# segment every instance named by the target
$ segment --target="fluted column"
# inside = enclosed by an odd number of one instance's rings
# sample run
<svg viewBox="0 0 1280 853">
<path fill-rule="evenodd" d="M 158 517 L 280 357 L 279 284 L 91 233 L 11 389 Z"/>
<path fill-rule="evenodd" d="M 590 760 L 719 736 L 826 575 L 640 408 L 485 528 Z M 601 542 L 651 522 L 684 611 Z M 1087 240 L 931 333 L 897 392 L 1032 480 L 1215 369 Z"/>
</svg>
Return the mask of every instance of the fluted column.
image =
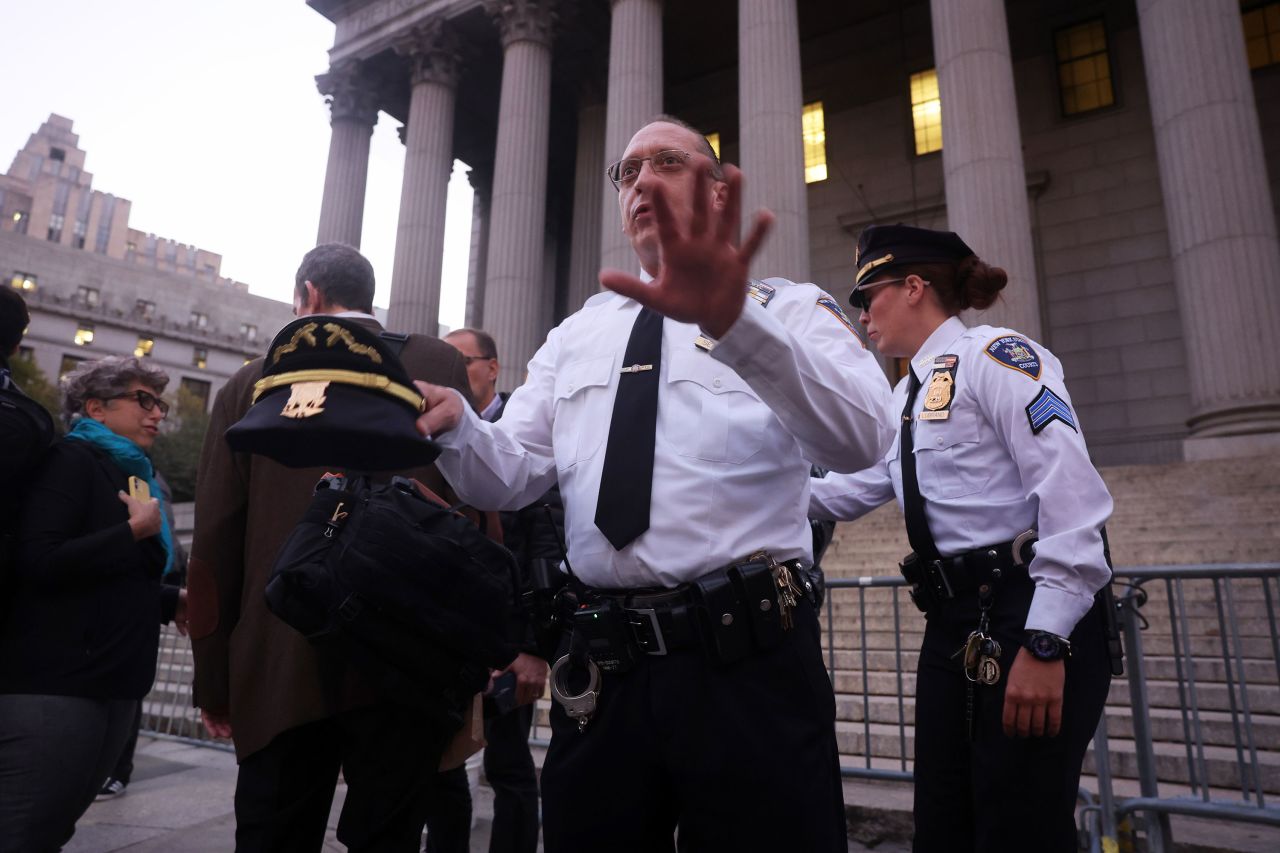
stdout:
<svg viewBox="0 0 1280 853">
<path fill-rule="evenodd" d="M 745 177 L 744 213 L 767 206 L 777 217 L 772 232 L 752 263 L 752 275 L 757 277 L 780 276 L 800 281 L 809 280 L 809 241 L 807 193 L 805 181 L 802 115 L 803 104 L 800 50 L 796 0 L 738 0 L 739 43 L 739 84 L 741 164 Z"/>
<path fill-rule="evenodd" d="M 371 135 L 378 116 L 377 91 L 356 63 L 348 63 L 316 77 L 318 90 L 325 95 L 331 111 L 331 138 L 316 243 L 339 242 L 356 247 L 360 245 L 366 188 Z"/>
<path fill-rule="evenodd" d="M 408 120 L 404 139 L 406 151 L 387 325 L 395 331 L 438 335 L 439 309 L 448 182 L 451 174 L 455 95 L 460 63 L 459 45 L 447 24 L 437 18 L 417 28 L 396 45 L 396 51 L 407 57 L 411 66 L 411 90 Z"/>
<path fill-rule="evenodd" d="M 603 158 L 606 165 L 621 157 L 630 138 L 649 120 L 663 111 L 663 81 L 662 0 L 611 0 L 612 8 L 605 134 Z M 602 177 L 601 266 L 637 272 L 640 266 L 627 238 L 622 232 L 616 191 L 608 180 Z"/>
<path fill-rule="evenodd" d="M 473 189 L 472 227 L 470 249 L 468 283 L 464 324 L 470 328 L 484 328 L 484 301 L 486 274 L 485 270 L 488 248 L 491 180 L 486 172 L 474 168 L 467 171 L 468 180 Z"/>
<path fill-rule="evenodd" d="M 540 320 L 554 295 L 544 291 L 543 272 L 550 103 L 552 3 L 547 0 L 496 0 L 486 5 L 499 26 L 504 56 L 493 181 L 483 314 L 487 328 L 505 355 L 498 387 L 508 391 L 523 381 L 527 363 L 549 331 Z"/>
<path fill-rule="evenodd" d="M 1257 110 L 1242 38 L 1239 5 L 1235 0 L 1138 0 L 1139 23 L 1164 201 L 1186 348 L 1192 411 L 1189 425 L 1193 434 L 1184 447 L 1189 458 L 1237 455 L 1280 448 L 1280 363 L 1273 343 L 1280 320 L 1280 255 L 1274 210 L 1265 179 L 1266 169 Z"/>
<path fill-rule="evenodd" d="M 942 110 L 943 162 L 948 223 L 985 261 L 1006 269 L 1010 283 L 995 306 L 981 314 L 981 322 L 1012 327 L 1029 336 L 1040 338 L 1040 315 L 1024 161 L 1022 151 L 1004 0 L 931 0 L 934 51 Z"/>
<path fill-rule="evenodd" d="M 587 93 L 578 113 L 577 154 L 574 189 L 567 308 L 568 313 L 578 310 L 589 297 L 599 291 L 600 245 L 602 214 L 616 221 L 616 207 L 602 212 L 601 182 L 607 183 L 604 173 L 605 106 L 596 93 Z"/>
</svg>

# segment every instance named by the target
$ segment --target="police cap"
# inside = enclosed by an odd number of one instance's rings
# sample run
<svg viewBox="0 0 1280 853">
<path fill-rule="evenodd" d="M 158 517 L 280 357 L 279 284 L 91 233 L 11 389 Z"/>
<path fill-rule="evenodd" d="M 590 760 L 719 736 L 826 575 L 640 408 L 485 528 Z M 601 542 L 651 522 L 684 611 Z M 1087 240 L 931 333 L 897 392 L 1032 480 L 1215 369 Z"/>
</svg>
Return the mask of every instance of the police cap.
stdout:
<svg viewBox="0 0 1280 853">
<path fill-rule="evenodd" d="M 226 431 L 226 440 L 234 451 L 261 454 L 290 467 L 327 467 L 361 471 L 399 470 L 428 464 L 439 454 L 439 447 L 419 434 L 414 423 L 425 404 L 398 358 L 376 332 L 346 318 L 316 315 L 296 319 L 279 332 L 267 351 L 262 378 L 254 385 L 252 405 L 243 418 Z"/>
<path fill-rule="evenodd" d="M 863 230 L 859 238 L 855 258 L 857 270 L 854 291 L 863 289 L 873 277 L 895 268 L 930 263 L 957 261 L 974 253 L 955 232 L 934 230 L 898 224 L 894 225 L 870 225 Z"/>
</svg>

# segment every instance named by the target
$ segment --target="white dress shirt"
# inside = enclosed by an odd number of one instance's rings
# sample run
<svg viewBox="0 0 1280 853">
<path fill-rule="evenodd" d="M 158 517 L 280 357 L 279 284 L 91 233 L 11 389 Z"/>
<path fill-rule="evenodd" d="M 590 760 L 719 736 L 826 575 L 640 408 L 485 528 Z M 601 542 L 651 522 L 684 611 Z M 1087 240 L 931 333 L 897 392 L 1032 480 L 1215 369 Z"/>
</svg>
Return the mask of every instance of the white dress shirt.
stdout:
<svg viewBox="0 0 1280 853">
<path fill-rule="evenodd" d="M 748 297 L 740 317 L 709 354 L 694 346 L 700 330 L 694 325 L 664 320 L 650 528 L 619 552 L 593 524 L 613 404 L 626 346 L 640 304 L 612 293 L 599 293 L 553 331 L 529 363 L 526 383 L 512 394 L 498 423 L 486 423 L 467 407 L 460 426 L 435 438 L 445 449 L 436 463 L 459 494 L 473 505 L 488 509 L 515 509 L 529 504 L 558 479 L 565 506 L 569 561 L 575 574 L 589 585 L 602 588 L 678 585 L 767 548 L 777 559 L 811 558 L 811 536 L 807 518 L 810 460 L 831 470 L 858 471 L 882 456 L 892 436 L 886 413 L 890 390 L 878 364 L 846 323 L 818 301 L 831 298 L 815 286 L 771 278 L 764 283 L 775 292 L 766 305 Z"/>
<path fill-rule="evenodd" d="M 1110 494 L 1089 458 L 1078 420 L 1071 410 L 1060 362 L 1040 344 L 1021 339 L 1040 360 L 1039 378 L 988 355 L 986 347 L 1003 336 L 1020 336 L 1012 330 L 982 326 L 967 328 L 954 316 L 934 330 L 909 365 L 923 385 L 913 408 L 913 439 L 918 481 L 931 534 L 940 554 L 950 556 L 1012 539 L 1029 528 L 1038 528 L 1039 538 L 1029 572 L 1036 585 L 1025 628 L 1067 636 L 1092 605 L 1094 595 L 1110 578 L 1099 531 L 1114 507 Z M 902 505 L 902 478 L 899 451 L 900 433 L 896 432 L 887 454 L 875 467 L 853 474 L 830 474 L 813 484 L 809 513 L 823 519 L 854 520 L 895 496 Z M 942 420 L 920 420 L 936 358 L 943 355 L 958 356 L 949 418 Z M 1058 418 L 1033 426 L 1043 416 L 1039 409 L 1027 410 L 1044 387 L 1061 399 L 1071 425 Z M 906 402 L 908 381 L 905 376 L 894 390 L 889 412 L 898 421 Z"/>
</svg>

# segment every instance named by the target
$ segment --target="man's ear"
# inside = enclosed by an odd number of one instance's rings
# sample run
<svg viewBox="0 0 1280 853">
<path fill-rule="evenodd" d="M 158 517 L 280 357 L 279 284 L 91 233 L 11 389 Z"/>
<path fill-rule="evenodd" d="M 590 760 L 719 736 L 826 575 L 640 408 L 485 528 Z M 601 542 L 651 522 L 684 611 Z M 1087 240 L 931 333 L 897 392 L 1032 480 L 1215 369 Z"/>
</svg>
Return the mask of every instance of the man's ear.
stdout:
<svg viewBox="0 0 1280 853">
<path fill-rule="evenodd" d="M 488 365 L 489 365 L 488 376 L 489 381 L 496 381 L 500 372 L 500 364 L 496 358 L 489 360 Z"/>
<path fill-rule="evenodd" d="M 722 210 L 727 201 L 728 195 L 728 187 L 727 182 L 720 180 L 715 180 L 713 184 L 712 195 L 712 205 L 714 210 Z"/>
<path fill-rule="evenodd" d="M 304 288 L 304 293 L 301 300 L 302 312 L 305 315 L 320 314 L 324 313 L 327 306 L 326 301 L 323 295 L 310 280 L 303 282 Z"/>
</svg>

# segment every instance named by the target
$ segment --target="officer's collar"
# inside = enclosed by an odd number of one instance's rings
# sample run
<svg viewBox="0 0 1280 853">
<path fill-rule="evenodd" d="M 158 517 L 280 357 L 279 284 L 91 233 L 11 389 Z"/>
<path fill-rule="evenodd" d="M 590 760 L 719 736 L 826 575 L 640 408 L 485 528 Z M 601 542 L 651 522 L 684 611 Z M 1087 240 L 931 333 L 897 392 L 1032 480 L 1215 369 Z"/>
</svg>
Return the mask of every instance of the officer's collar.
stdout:
<svg viewBox="0 0 1280 853">
<path fill-rule="evenodd" d="M 918 380 L 922 382 L 932 370 L 934 360 L 937 356 L 946 354 L 952 346 L 968 329 L 956 315 L 946 320 L 933 331 L 911 360 L 911 366 Z"/>
</svg>

